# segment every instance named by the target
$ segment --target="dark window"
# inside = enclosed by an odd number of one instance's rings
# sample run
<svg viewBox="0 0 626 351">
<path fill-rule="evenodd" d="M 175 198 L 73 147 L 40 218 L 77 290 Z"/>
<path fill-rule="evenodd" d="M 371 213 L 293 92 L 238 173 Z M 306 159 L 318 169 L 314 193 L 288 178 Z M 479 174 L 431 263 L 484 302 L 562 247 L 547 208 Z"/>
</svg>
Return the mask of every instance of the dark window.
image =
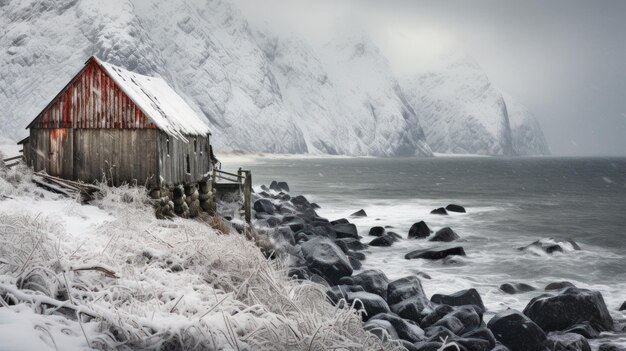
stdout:
<svg viewBox="0 0 626 351">
<path fill-rule="evenodd" d="M 168 137 L 166 140 L 166 146 L 167 156 L 169 156 L 170 152 L 170 142 Z"/>
<path fill-rule="evenodd" d="M 186 156 L 186 165 L 188 175 L 190 172 L 191 174 L 190 167 L 190 157 L 188 153 Z"/>
<path fill-rule="evenodd" d="M 197 151 L 197 138 L 194 138 L 194 153 L 198 152 Z"/>
</svg>

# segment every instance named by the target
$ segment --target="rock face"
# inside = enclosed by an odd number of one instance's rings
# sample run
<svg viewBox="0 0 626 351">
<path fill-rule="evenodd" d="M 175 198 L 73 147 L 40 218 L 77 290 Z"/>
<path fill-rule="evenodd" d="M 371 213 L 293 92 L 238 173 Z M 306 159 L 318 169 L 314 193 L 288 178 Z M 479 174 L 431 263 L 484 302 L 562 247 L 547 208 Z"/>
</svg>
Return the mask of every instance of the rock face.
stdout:
<svg viewBox="0 0 626 351">
<path fill-rule="evenodd" d="M 301 244 L 302 252 L 308 268 L 311 272 L 321 276 L 332 285 L 338 284 L 339 279 L 345 276 L 350 276 L 353 270 L 348 258 L 331 240 L 324 238 L 315 238 Z"/>
<path fill-rule="evenodd" d="M 429 241 L 449 242 L 456 240 L 460 238 L 450 227 L 444 227 L 436 232 L 434 236 Z"/>
<path fill-rule="evenodd" d="M 588 322 L 592 327 L 598 331 L 608 331 L 613 329 L 613 321 L 608 311 L 603 298 L 600 292 L 576 288 L 568 288 L 553 296 L 540 296 L 532 299 L 524 310 L 524 314 L 532 320 L 545 331 L 562 331 L 581 323 Z"/>
<path fill-rule="evenodd" d="M 509 122 L 511 130 L 512 146 L 515 154 L 520 156 L 537 155 L 550 155 L 550 150 L 540 125 L 531 112 L 524 106 L 508 95 L 504 95 L 507 103 L 507 109 L 509 118 Z"/>
<path fill-rule="evenodd" d="M 591 351 L 591 348 L 586 338 L 578 334 L 568 333 L 561 334 L 555 333 L 550 333 L 547 340 L 546 345 L 549 350 L 560 351 Z"/>
<path fill-rule="evenodd" d="M 431 297 L 431 302 L 438 304 L 444 304 L 452 306 L 459 306 L 470 305 L 477 306 L 482 311 L 486 310 L 479 293 L 473 288 L 464 290 L 448 295 L 440 294 L 436 294 Z"/>
<path fill-rule="evenodd" d="M 507 347 L 512 351 L 544 351 L 544 344 L 547 339 L 545 332 L 531 320 L 520 312 L 513 310 L 508 310 L 497 314 L 488 322 L 487 326 L 491 331 L 497 340 Z"/>
<path fill-rule="evenodd" d="M 537 290 L 534 287 L 524 283 L 505 283 L 500 286 L 500 290 L 508 294 L 515 294 L 527 292 Z"/>
<path fill-rule="evenodd" d="M 389 281 L 385 274 L 379 270 L 366 270 L 352 277 L 354 284 L 359 285 L 366 291 L 372 293 L 377 294 L 387 301 L 387 292 Z"/>
</svg>

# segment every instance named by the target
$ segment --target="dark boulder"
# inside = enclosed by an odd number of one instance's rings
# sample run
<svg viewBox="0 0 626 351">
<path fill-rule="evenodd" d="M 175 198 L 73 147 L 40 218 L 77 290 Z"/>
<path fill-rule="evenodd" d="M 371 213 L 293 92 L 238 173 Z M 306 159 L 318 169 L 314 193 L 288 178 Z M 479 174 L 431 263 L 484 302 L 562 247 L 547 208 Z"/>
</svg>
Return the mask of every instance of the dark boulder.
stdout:
<svg viewBox="0 0 626 351">
<path fill-rule="evenodd" d="M 489 345 L 489 341 L 483 339 L 477 338 L 458 337 L 456 338 L 452 338 L 450 341 L 455 343 L 460 346 L 462 350 L 469 351 L 487 351 L 491 349 Z"/>
<path fill-rule="evenodd" d="M 380 313 L 376 315 L 371 317 L 370 320 L 385 320 L 391 323 L 400 338 L 411 342 L 415 342 L 423 339 L 424 331 L 415 324 L 409 321 L 403 319 L 396 315 L 392 313 Z"/>
<path fill-rule="evenodd" d="M 310 277 L 310 273 L 307 267 L 293 267 L 289 269 L 287 274 L 289 278 L 303 280 L 308 280 Z"/>
<path fill-rule="evenodd" d="M 445 207 L 445 209 L 450 212 L 466 213 L 466 209 L 462 206 L 454 204 L 450 204 Z"/>
<path fill-rule="evenodd" d="M 336 233 L 332 225 L 329 223 L 316 220 L 310 224 L 310 231 L 317 236 L 321 236 L 333 239 L 336 239 Z"/>
<path fill-rule="evenodd" d="M 549 333 L 546 344 L 548 350 L 555 351 L 591 351 L 591 348 L 586 338 L 578 334 L 568 333 Z"/>
<path fill-rule="evenodd" d="M 387 301 L 392 305 L 410 298 L 418 298 L 422 306 L 431 306 L 424 292 L 421 282 L 417 276 L 408 276 L 389 282 L 387 290 Z"/>
<path fill-rule="evenodd" d="M 532 320 L 544 330 L 548 332 L 553 331 L 562 331 L 576 325 L 587 321 L 592 327 L 598 331 L 607 331 L 612 330 L 614 325 L 603 298 L 600 292 L 585 289 L 573 288 L 567 288 L 555 296 L 545 295 L 536 297 L 531 300 L 524 310 L 524 314 Z"/>
<path fill-rule="evenodd" d="M 462 306 L 455 309 L 455 310 L 447 315 L 446 316 L 454 317 L 460 321 L 463 325 L 463 329 L 457 334 L 461 334 L 469 332 L 476 329 L 480 327 L 482 320 L 482 313 L 480 313 L 472 306 Z"/>
<path fill-rule="evenodd" d="M 436 232 L 434 236 L 430 239 L 429 238 L 430 241 L 449 242 L 453 241 L 460 238 L 450 227 L 444 227 Z"/>
<path fill-rule="evenodd" d="M 310 203 L 304 196 L 300 195 L 297 196 L 290 199 L 291 203 L 295 206 L 295 208 L 301 211 L 305 210 L 306 209 L 311 208 L 311 204 Z"/>
<path fill-rule="evenodd" d="M 497 345 L 490 351 L 512 351 L 509 348 L 504 345 L 500 343 L 495 344 Z"/>
<path fill-rule="evenodd" d="M 338 284 L 339 286 L 344 285 L 353 286 L 351 285 L 356 285 L 352 277 L 348 276 L 344 276 L 346 277 L 343 277 L 338 280 Z"/>
<path fill-rule="evenodd" d="M 500 290 L 508 294 L 515 294 L 527 292 L 534 291 L 537 289 L 532 286 L 524 283 L 505 283 L 500 286 Z"/>
<path fill-rule="evenodd" d="M 419 351 L 417 347 L 412 343 L 408 341 L 400 339 L 400 344 L 408 351 Z"/>
<path fill-rule="evenodd" d="M 409 252 L 405 255 L 405 259 L 424 259 L 435 260 L 442 259 L 447 257 L 456 255 L 461 256 L 466 256 L 464 249 L 461 247 L 451 247 L 453 248 L 441 249 L 436 248 L 426 249 L 421 249 Z"/>
<path fill-rule="evenodd" d="M 362 292 L 348 292 L 346 298 L 349 305 L 353 305 L 358 310 L 364 310 L 366 314 L 362 315 L 364 321 L 369 319 L 377 314 L 382 313 L 390 312 L 387 302 L 383 298 L 378 295 L 370 293 L 364 291 Z"/>
<path fill-rule="evenodd" d="M 462 322 L 457 318 L 453 316 L 447 315 L 442 318 L 433 324 L 433 326 L 441 326 L 446 328 L 456 335 L 461 333 L 463 331 L 464 327 Z"/>
<path fill-rule="evenodd" d="M 303 219 L 299 218 L 300 217 L 296 217 L 287 222 L 286 223 L 284 220 L 282 224 L 287 226 L 293 231 L 297 233 L 298 232 L 303 230 L 307 228 L 307 226 Z M 285 216 L 285 218 L 289 217 L 291 216 Z"/>
<path fill-rule="evenodd" d="M 626 351 L 626 347 L 619 346 L 612 344 L 606 343 L 599 345 L 598 351 Z"/>
<path fill-rule="evenodd" d="M 348 258 L 340 248 L 335 243 L 328 239 L 324 238 L 315 238 L 301 244 L 302 253 L 306 261 L 306 264 L 310 271 L 321 276 L 332 285 L 336 285 L 340 278 L 346 276 L 351 276 L 353 269 Z"/>
<path fill-rule="evenodd" d="M 427 327 L 432 325 L 441 319 L 448 314 L 454 311 L 454 307 L 447 305 L 439 305 L 432 308 L 431 312 L 424 317 L 420 323 L 421 327 Z"/>
<path fill-rule="evenodd" d="M 346 254 L 349 252 L 349 249 L 346 242 L 344 241 L 338 240 L 334 240 L 335 244 L 340 248 L 340 250 Z"/>
<path fill-rule="evenodd" d="M 566 281 L 560 281 L 562 282 L 557 282 L 549 283 L 544 289 L 545 291 L 560 290 L 571 287 L 576 287 L 573 283 Z"/>
<path fill-rule="evenodd" d="M 277 244 L 274 244 L 280 246 L 285 243 L 293 246 L 297 242 L 295 241 L 294 232 L 288 227 L 278 227 L 280 228 L 276 228 L 271 236 L 272 240 Z"/>
<path fill-rule="evenodd" d="M 366 249 L 368 245 L 361 243 L 359 239 L 351 238 L 340 238 L 335 240 L 336 243 L 341 242 L 345 243 L 348 249 L 357 251 Z"/>
<path fill-rule="evenodd" d="M 362 287 L 357 285 L 336 285 L 327 289 L 327 296 L 333 304 L 338 304 L 342 299 L 347 301 L 347 294 L 351 292 L 362 292 L 364 291 Z"/>
<path fill-rule="evenodd" d="M 362 209 L 361 209 L 357 211 L 356 212 L 351 214 L 350 217 L 356 218 L 361 217 L 367 217 L 367 213 Z"/>
<path fill-rule="evenodd" d="M 624 301 L 621 306 L 620 306 L 618 310 L 621 311 L 625 311 L 626 309 L 626 301 Z"/>
<path fill-rule="evenodd" d="M 443 326 L 431 326 L 425 329 L 424 328 L 425 335 L 429 341 L 440 341 L 444 339 L 450 339 L 456 337 L 456 335 L 451 331 L 447 328 Z"/>
<path fill-rule="evenodd" d="M 351 223 L 339 223 L 333 225 L 333 229 L 335 230 L 337 239 L 338 238 L 358 238 L 358 233 L 357 229 L 355 225 Z"/>
<path fill-rule="evenodd" d="M 572 333 L 579 334 L 583 336 L 588 339 L 592 339 L 597 338 L 600 336 L 599 332 L 594 329 L 588 322 L 583 322 L 585 323 L 582 323 L 567 329 L 562 332 L 567 333 Z"/>
<path fill-rule="evenodd" d="M 362 261 L 366 259 L 366 257 L 364 253 L 355 251 L 348 250 L 348 251 L 346 254 L 350 257 L 352 257 L 360 261 Z"/>
<path fill-rule="evenodd" d="M 409 230 L 408 237 L 409 239 L 418 238 L 424 238 L 428 237 L 431 233 L 432 232 L 425 222 L 423 221 L 419 221 L 421 222 L 414 223 Z"/>
<path fill-rule="evenodd" d="M 544 344 L 547 338 L 545 332 L 529 318 L 517 311 L 510 309 L 497 314 L 487 323 L 487 328 L 490 329 L 496 339 L 507 347 L 512 351 L 545 351 Z"/>
<path fill-rule="evenodd" d="M 381 271 L 372 269 L 373 270 L 366 270 L 352 277 L 354 284 L 360 285 L 365 291 L 376 294 L 387 300 L 387 294 L 389 281 L 385 274 Z"/>
<path fill-rule="evenodd" d="M 379 237 L 385 234 L 385 232 L 386 232 L 384 228 L 380 226 L 374 226 L 376 227 L 372 227 L 369 231 L 369 235 Z"/>
<path fill-rule="evenodd" d="M 311 203 L 311 208 L 315 209 L 319 209 L 322 207 L 316 203 Z"/>
<path fill-rule="evenodd" d="M 430 303 L 425 297 L 413 296 L 390 306 L 391 311 L 395 313 L 399 316 L 405 319 L 411 320 L 419 324 L 425 316 L 432 312 L 431 308 Z"/>
<path fill-rule="evenodd" d="M 255 201 L 253 207 L 255 211 L 259 213 L 274 214 L 274 206 L 270 200 L 266 199 L 260 199 Z"/>
<path fill-rule="evenodd" d="M 281 221 L 278 217 L 272 216 L 271 216 L 267 218 L 266 221 L 269 227 L 274 228 L 272 227 L 277 227 L 281 222 Z"/>
<path fill-rule="evenodd" d="M 490 350 L 493 349 L 496 345 L 496 340 L 493 334 L 490 330 L 485 327 L 483 327 L 468 332 L 462 335 L 463 338 L 481 339 L 484 340 L 488 341 L 488 348 L 486 349 Z"/>
<path fill-rule="evenodd" d="M 378 337 L 381 341 L 395 340 L 400 339 L 395 329 L 389 321 L 380 319 L 374 320 L 371 319 L 363 324 L 363 328 Z"/>
<path fill-rule="evenodd" d="M 270 189 L 264 184 L 260 186 L 261 190 L 265 191 L 269 191 Z"/>
<path fill-rule="evenodd" d="M 395 242 L 396 241 L 402 240 L 402 236 L 395 232 L 391 231 L 386 234 L 389 238 Z"/>
<path fill-rule="evenodd" d="M 340 224 L 346 224 L 350 223 L 347 219 L 343 218 L 342 218 L 329 222 L 333 225 Z"/>
<path fill-rule="evenodd" d="M 441 207 L 436 209 L 435 209 L 430 212 L 431 214 L 442 215 L 448 215 L 448 213 L 445 208 Z"/>
<path fill-rule="evenodd" d="M 361 269 L 362 265 L 362 263 L 357 259 L 352 256 L 348 255 L 348 258 L 351 265 L 354 271 L 355 270 Z"/>
<path fill-rule="evenodd" d="M 517 248 L 519 249 L 517 250 L 528 251 L 535 254 L 539 252 L 544 252 L 548 254 L 552 254 L 558 252 L 576 251 L 581 249 L 579 245 L 571 239 L 561 240 L 556 240 L 552 238 L 547 239 L 541 239 L 534 242 L 524 247 Z"/>
<path fill-rule="evenodd" d="M 390 246 L 396 241 L 395 238 L 387 234 L 382 236 L 381 236 L 374 239 L 368 244 L 371 246 L 382 247 L 386 247 Z"/>
<path fill-rule="evenodd" d="M 442 348 L 442 343 L 437 341 L 425 341 L 421 342 L 418 342 L 414 344 L 418 351 L 438 351 Z"/>
<path fill-rule="evenodd" d="M 431 302 L 438 304 L 444 304 L 452 306 L 456 306 L 473 305 L 478 307 L 481 311 L 485 311 L 485 307 L 480 295 L 474 287 L 469 289 L 460 291 L 449 295 L 440 294 L 436 294 L 431 297 Z"/>
<path fill-rule="evenodd" d="M 290 190 L 288 183 L 283 181 L 279 181 L 278 183 L 277 181 L 277 188 L 283 191 L 287 192 L 291 191 Z"/>
</svg>

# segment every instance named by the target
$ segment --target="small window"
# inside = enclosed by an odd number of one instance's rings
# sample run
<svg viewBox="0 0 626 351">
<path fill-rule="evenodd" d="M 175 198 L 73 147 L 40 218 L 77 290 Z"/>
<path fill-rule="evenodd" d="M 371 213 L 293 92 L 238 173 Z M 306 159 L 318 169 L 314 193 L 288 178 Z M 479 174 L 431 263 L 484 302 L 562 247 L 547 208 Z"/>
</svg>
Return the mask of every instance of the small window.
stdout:
<svg viewBox="0 0 626 351">
<path fill-rule="evenodd" d="M 186 165 L 187 173 L 189 174 L 191 173 L 190 166 L 190 157 L 188 153 L 186 156 Z"/>
<path fill-rule="evenodd" d="M 197 138 L 194 138 L 194 153 L 197 153 Z"/>
<path fill-rule="evenodd" d="M 169 158 L 170 152 L 170 141 L 168 137 L 166 140 L 166 147 L 167 155 Z"/>
</svg>

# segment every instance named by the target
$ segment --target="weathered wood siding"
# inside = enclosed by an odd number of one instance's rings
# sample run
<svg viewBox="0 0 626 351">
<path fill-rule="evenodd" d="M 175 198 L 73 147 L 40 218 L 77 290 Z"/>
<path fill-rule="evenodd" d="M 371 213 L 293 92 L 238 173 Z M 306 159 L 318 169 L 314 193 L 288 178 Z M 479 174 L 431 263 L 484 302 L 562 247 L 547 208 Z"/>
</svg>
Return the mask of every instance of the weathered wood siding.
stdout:
<svg viewBox="0 0 626 351">
<path fill-rule="evenodd" d="M 158 153 L 160 161 L 160 174 L 164 181 L 164 183 L 169 185 L 202 180 L 205 175 L 211 171 L 211 165 L 209 153 L 209 136 L 187 136 L 187 141 L 176 139 L 163 132 L 159 132 L 159 140 Z M 196 144 L 194 146 L 194 139 Z"/>
<path fill-rule="evenodd" d="M 152 129 L 157 128 L 133 102 L 95 61 L 90 61 L 83 69 L 51 102 L 36 118 L 29 126 L 33 128 L 81 128 L 88 129 L 95 128 Z"/>
</svg>

